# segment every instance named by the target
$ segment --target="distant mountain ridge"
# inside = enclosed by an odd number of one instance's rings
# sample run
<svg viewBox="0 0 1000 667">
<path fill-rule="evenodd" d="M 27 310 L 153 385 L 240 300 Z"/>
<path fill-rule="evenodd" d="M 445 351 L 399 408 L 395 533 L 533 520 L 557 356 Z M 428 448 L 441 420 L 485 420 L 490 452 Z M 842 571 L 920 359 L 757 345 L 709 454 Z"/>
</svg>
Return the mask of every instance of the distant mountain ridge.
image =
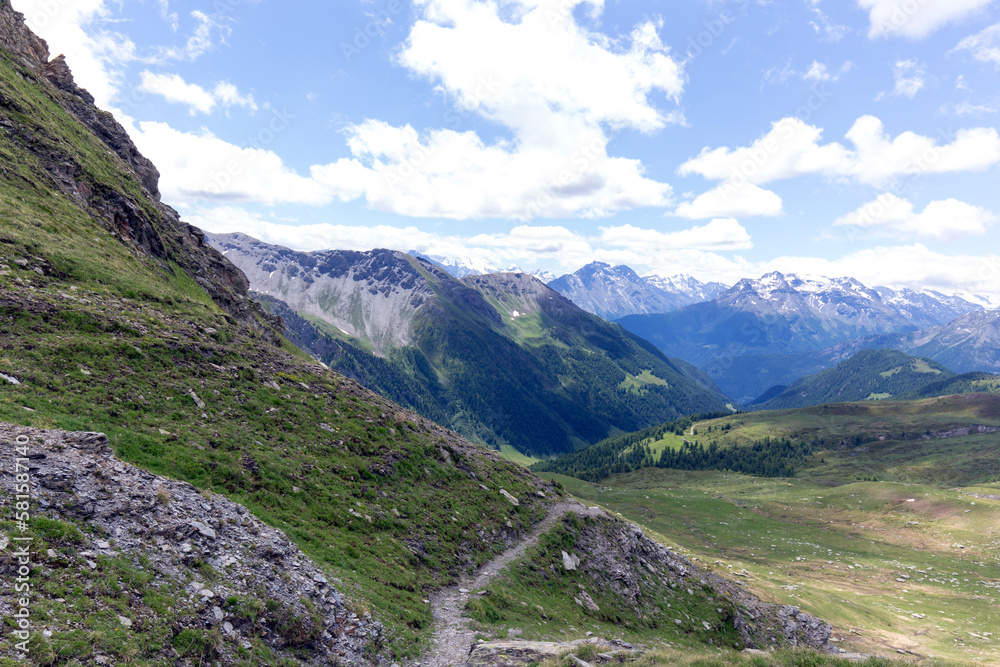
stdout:
<svg viewBox="0 0 1000 667">
<path fill-rule="evenodd" d="M 837 363 L 862 348 L 890 347 L 934 358 L 960 371 L 960 366 L 913 346 L 903 349 L 894 337 L 907 335 L 981 312 L 982 306 L 960 298 L 935 293 L 869 288 L 853 278 L 808 278 L 774 272 L 755 280 L 745 278 L 710 302 L 694 304 L 666 314 L 628 316 L 617 321 L 628 329 L 653 343 L 668 355 L 682 358 L 706 370 L 726 393 L 741 402 L 751 401 L 769 387 L 789 383 L 802 376 Z M 857 340 L 859 345 L 838 352 L 834 346 Z"/>
<path fill-rule="evenodd" d="M 667 277 L 655 276 L 641 277 L 632 269 L 625 265 L 614 266 L 601 262 L 593 262 L 570 274 L 566 274 L 550 282 L 549 286 L 565 296 L 583 309 L 610 320 L 614 320 L 628 315 L 670 312 L 684 306 L 713 298 L 726 288 L 722 283 L 704 283 L 688 275 Z"/>
<path fill-rule="evenodd" d="M 426 259 L 390 250 L 299 252 L 266 244 L 241 234 L 207 235 L 211 243 L 246 273 L 252 286 L 272 312 L 283 316 L 290 338 L 324 362 L 386 396 L 480 442 L 498 448 L 508 446 L 531 456 L 574 450 L 619 431 L 632 430 L 696 412 L 724 410 L 726 401 L 709 377 L 688 363 L 669 359 L 649 343 L 581 309 L 531 275 L 520 273 L 473 274 L 460 280 Z"/>
</svg>

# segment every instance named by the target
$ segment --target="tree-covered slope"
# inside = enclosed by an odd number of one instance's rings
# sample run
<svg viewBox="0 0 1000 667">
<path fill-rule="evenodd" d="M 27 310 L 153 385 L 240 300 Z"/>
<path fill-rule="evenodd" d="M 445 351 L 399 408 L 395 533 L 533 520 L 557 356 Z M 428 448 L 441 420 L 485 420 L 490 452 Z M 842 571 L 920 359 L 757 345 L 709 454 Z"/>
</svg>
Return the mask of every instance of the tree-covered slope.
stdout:
<svg viewBox="0 0 1000 667">
<path fill-rule="evenodd" d="M 724 409 L 726 400 L 706 375 L 687 363 L 669 359 L 648 342 L 581 309 L 530 275 L 501 273 L 457 279 L 421 259 L 383 249 L 361 254 L 342 251 L 301 253 L 265 244 L 244 235 L 211 235 L 212 243 L 247 272 L 267 308 L 282 316 L 295 340 L 325 363 L 387 397 L 494 449 L 512 448 L 527 456 L 546 456 L 578 449 L 615 433 L 631 431 L 692 413 Z"/>
<path fill-rule="evenodd" d="M 956 374 L 933 360 L 910 356 L 895 350 L 880 349 L 876 350 L 863 350 L 832 368 L 799 379 L 780 392 L 768 392 L 753 403 L 752 407 L 765 410 L 804 407 L 826 403 L 897 398 L 919 394 L 928 384 L 951 380 Z"/>
<path fill-rule="evenodd" d="M 586 481 L 599 481 L 613 475 L 651 467 L 685 470 L 721 470 L 771 477 L 800 476 L 839 483 L 871 478 L 928 484 L 942 484 L 950 487 L 1000 480 L 1000 394 L 979 392 L 911 400 L 892 400 L 826 404 L 801 408 L 690 418 L 610 438 L 582 451 L 532 465 L 534 472 L 566 474 Z"/>
</svg>

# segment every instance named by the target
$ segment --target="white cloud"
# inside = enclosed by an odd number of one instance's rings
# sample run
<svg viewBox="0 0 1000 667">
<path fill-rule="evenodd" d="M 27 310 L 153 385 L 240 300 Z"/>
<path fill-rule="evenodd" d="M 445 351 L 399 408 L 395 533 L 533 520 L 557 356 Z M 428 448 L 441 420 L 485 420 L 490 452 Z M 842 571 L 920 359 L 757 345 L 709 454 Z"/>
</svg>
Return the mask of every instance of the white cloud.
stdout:
<svg viewBox="0 0 1000 667">
<path fill-rule="evenodd" d="M 236 106 L 248 108 L 253 111 L 257 111 L 257 106 L 252 94 L 243 94 L 239 92 L 236 86 L 229 82 L 225 81 L 220 81 L 214 86 L 212 91 L 217 103 L 226 108 Z"/>
<path fill-rule="evenodd" d="M 890 193 L 884 193 L 874 200 L 835 221 L 833 226 L 853 228 L 865 235 L 911 236 L 930 241 L 950 241 L 967 236 L 984 236 L 997 217 L 983 208 L 953 199 L 931 201 L 922 212 L 916 212 L 910 202 Z"/>
<path fill-rule="evenodd" d="M 103 0 L 62 0 L 58 3 L 47 0 L 12 0 L 13 7 L 25 15 L 28 26 L 36 33 L 44 36 L 53 55 L 64 54 L 78 84 L 93 95 L 99 107 L 108 108 L 115 96 L 123 75 L 123 66 L 135 58 L 136 45 L 123 36 L 99 27 L 109 20 L 110 13 Z"/>
<path fill-rule="evenodd" d="M 990 115 L 1000 113 L 1000 104 L 994 103 L 974 103 L 967 101 L 943 104 L 939 108 L 938 113 L 943 116 L 949 115 L 960 116 L 979 116 Z"/>
<path fill-rule="evenodd" d="M 596 21 L 604 7 L 600 0 L 575 0 L 557 5 L 551 0 L 509 0 L 499 5 L 468 0 L 418 0 L 420 15 L 396 61 L 418 76 L 432 80 L 456 116 L 473 113 L 508 131 L 508 137 L 485 140 L 473 131 L 415 128 L 368 120 L 346 128 L 350 157 L 312 167 L 308 175 L 294 174 L 275 154 L 231 145 L 208 133 L 180 133 L 158 123 L 141 124 L 136 141 L 162 170 L 164 198 L 177 206 L 207 196 L 222 200 L 314 203 L 364 198 L 372 208 L 408 216 L 465 219 L 492 217 L 527 220 L 538 217 L 603 216 L 638 207 L 671 206 L 671 186 L 648 177 L 640 160 L 609 155 L 610 133 L 628 129 L 648 134 L 686 121 L 675 105 L 683 91 L 686 75 L 659 37 L 660 22 L 647 21 L 616 38 L 580 26 L 573 11 L 583 6 Z M 253 99 L 225 82 L 211 89 L 187 82 L 177 75 L 143 74 L 143 88 L 201 114 L 236 105 L 254 108 Z M 226 39 L 230 27 L 222 20 L 197 11 L 191 13 L 198 26 L 182 47 L 152 49 L 156 57 L 142 59 L 148 63 L 195 59 Z M 227 158 L 239 167 L 250 157 L 254 158 L 244 174 L 225 174 Z M 91 3 L 93 13 L 103 9 L 102 0 L 78 0 Z M 112 99 L 116 86 L 109 84 L 104 104 Z M 81 36 L 79 17 L 70 22 Z M 273 183 L 293 183 L 291 188 L 274 187 Z M 93 55 L 93 44 L 80 50 Z M 126 126 L 133 121 L 119 114 Z"/>
<path fill-rule="evenodd" d="M 747 217 L 756 216 L 776 216 L 782 213 L 782 199 L 775 193 L 748 182 L 726 181 L 721 185 L 698 196 L 693 201 L 681 203 L 672 215 L 693 219 L 703 219 L 733 216 Z"/>
<path fill-rule="evenodd" d="M 161 122 L 142 122 L 128 131 L 140 150 L 155 163 L 161 172 L 160 189 L 164 201 L 179 206 L 183 206 L 206 200 L 221 202 L 259 202 L 268 205 L 279 203 L 297 203 L 317 206 L 331 202 L 336 196 L 315 180 L 297 174 L 285 165 L 279 156 L 263 147 L 240 147 L 222 140 L 205 130 L 198 134 L 181 132 Z"/>
<path fill-rule="evenodd" d="M 821 35 L 831 42 L 837 42 L 850 32 L 848 26 L 838 24 L 831 20 L 819 7 L 819 2 L 816 0 L 807 0 L 807 4 L 816 18 L 808 23 L 817 34 Z"/>
<path fill-rule="evenodd" d="M 911 39 L 922 38 L 946 24 L 961 20 L 991 5 L 992 0 L 857 0 L 858 7 L 869 11 L 870 25 L 868 36 L 872 39 L 883 37 L 903 37 Z"/>
<path fill-rule="evenodd" d="M 976 61 L 994 65 L 1000 67 L 1000 22 L 990 26 L 973 35 L 964 38 L 952 51 L 968 51 Z"/>
<path fill-rule="evenodd" d="M 836 73 L 831 73 L 825 64 L 814 61 L 809 68 L 802 76 L 803 80 L 821 82 L 834 82 L 839 80 L 842 75 L 852 70 L 854 65 L 852 61 L 846 61 L 839 69 Z"/>
<path fill-rule="evenodd" d="M 655 252 L 665 250 L 692 249 L 699 250 L 735 250 L 752 248 L 753 244 L 748 231 L 733 218 L 717 218 L 702 226 L 674 232 L 662 232 L 658 230 L 640 228 L 630 225 L 601 228 L 600 242 L 604 245 L 639 252 Z"/>
<path fill-rule="evenodd" d="M 863 250 L 832 259 L 807 256 L 785 256 L 762 262 L 751 262 L 738 255 L 727 257 L 717 251 L 741 246 L 742 228 L 734 221 L 723 220 L 675 233 L 624 226 L 603 228 L 598 236 L 592 239 L 560 226 L 518 226 L 508 233 L 467 236 L 435 234 L 413 226 L 290 225 L 268 220 L 234 205 L 194 210 L 184 218 L 206 230 L 223 233 L 241 231 L 264 241 L 300 250 L 388 248 L 454 257 L 468 257 L 481 264 L 499 266 L 516 263 L 529 268 L 546 261 L 554 262 L 565 271 L 573 271 L 594 260 L 629 265 L 641 274 L 675 275 L 683 272 L 705 280 L 716 280 L 731 284 L 743 278 L 776 271 L 809 275 L 852 276 L 870 286 L 881 285 L 1000 296 L 1000 254 L 950 255 L 930 250 L 922 244 L 882 246 Z M 731 238 L 731 246 L 711 248 L 712 238 L 721 234 Z"/>
<path fill-rule="evenodd" d="M 895 83 L 893 94 L 899 96 L 904 96 L 912 99 L 924 86 L 924 77 L 927 69 L 922 65 L 913 60 L 899 60 L 893 66 L 893 72 Z"/>
<path fill-rule="evenodd" d="M 197 111 L 209 115 L 216 105 L 216 101 L 212 94 L 197 84 L 188 84 L 178 74 L 155 74 L 144 70 L 141 74 L 141 82 L 140 89 L 145 92 L 162 96 L 170 103 L 178 103 L 188 105 L 193 116 Z"/>
<path fill-rule="evenodd" d="M 703 149 L 698 156 L 682 164 L 678 170 L 681 175 L 698 174 L 711 180 L 760 184 L 812 174 L 846 178 L 870 185 L 883 186 L 899 176 L 984 170 L 1000 161 L 1000 135 L 995 128 L 962 129 L 956 133 L 949 144 L 938 144 L 935 139 L 907 131 L 893 138 L 886 134 L 881 120 L 872 116 L 863 116 L 856 121 L 845 136 L 854 146 L 851 150 L 837 142 L 821 144 L 822 130 L 795 118 L 786 118 L 773 123 L 770 131 L 748 147 Z"/>
<path fill-rule="evenodd" d="M 188 105 L 191 115 L 198 113 L 210 114 L 219 106 L 226 109 L 235 106 L 245 107 L 255 111 L 257 107 L 252 95 L 242 95 L 235 86 L 228 82 L 218 82 L 210 92 L 197 84 L 188 84 L 179 74 L 153 74 L 147 70 L 142 72 L 140 89 L 144 92 L 163 96 L 168 102 Z"/>
<path fill-rule="evenodd" d="M 827 71 L 827 65 L 814 61 L 807 72 L 803 76 L 804 79 L 818 81 L 829 81 L 832 79 L 832 75 Z"/>
<path fill-rule="evenodd" d="M 870 286 L 885 286 L 918 290 L 931 289 L 947 293 L 987 294 L 1000 297 L 1000 254 L 971 255 L 951 255 L 932 250 L 919 243 L 910 245 L 885 246 L 866 249 L 832 260 L 813 257 L 782 257 L 757 266 L 760 274 L 773 270 L 811 275 L 840 276 L 851 276 Z"/>
<path fill-rule="evenodd" d="M 566 270 L 573 270 L 596 259 L 643 267 L 659 265 L 665 255 L 683 253 L 707 256 L 707 251 L 733 250 L 753 247 L 749 235 L 735 219 L 715 220 L 701 227 L 669 232 L 626 225 L 602 228 L 598 236 L 590 237 L 557 225 L 519 225 L 506 232 L 465 236 L 436 234 L 413 226 L 375 226 L 319 224 L 305 225 L 288 225 L 265 219 L 238 206 L 225 205 L 193 209 L 184 219 L 208 231 L 224 233 L 241 231 L 264 241 L 302 250 L 344 249 L 363 250 L 385 248 L 451 257 L 470 257 L 486 265 L 505 266 L 513 263 L 531 266 L 554 262 Z"/>
<path fill-rule="evenodd" d="M 474 113 L 509 130 L 512 137 L 488 143 L 473 132 L 435 129 L 419 132 L 410 126 L 396 127 L 373 119 L 347 129 L 353 158 L 314 169 L 316 176 L 332 189 L 345 180 L 354 183 L 373 208 L 411 216 L 462 219 L 485 217 L 528 219 L 537 217 L 604 216 L 619 210 L 670 204 L 670 186 L 647 178 L 639 161 L 607 154 L 608 131 L 628 128 L 647 133 L 684 120 L 682 114 L 661 111 L 650 97 L 676 101 L 683 91 L 684 74 L 658 36 L 659 23 L 645 22 L 618 41 L 578 26 L 572 10 L 589 3 L 592 17 L 599 14 L 604 3 L 575 0 L 559 5 L 543 0 L 518 0 L 500 4 L 458 0 L 419 0 L 423 15 L 414 25 L 397 61 L 412 72 L 436 83 L 438 92 L 463 113 Z"/>
<path fill-rule="evenodd" d="M 549 131 L 551 122 L 564 115 L 578 117 L 591 126 L 601 123 L 651 132 L 666 125 L 665 115 L 649 102 L 649 96 L 657 90 L 676 101 L 683 91 L 684 74 L 658 36 L 659 23 L 647 22 L 635 27 L 628 38 L 618 45 L 602 34 L 590 33 L 576 23 L 571 10 L 586 3 L 580 0 L 558 3 L 542 0 L 522 0 L 498 4 L 459 0 L 419 0 L 415 3 L 424 9 L 424 19 L 416 22 L 398 61 L 416 74 L 438 82 L 442 91 L 455 98 L 466 110 L 475 110 L 522 134 Z M 517 23 L 503 19 L 509 12 L 517 15 Z M 593 2 L 593 11 L 600 12 L 604 2 Z"/>
</svg>

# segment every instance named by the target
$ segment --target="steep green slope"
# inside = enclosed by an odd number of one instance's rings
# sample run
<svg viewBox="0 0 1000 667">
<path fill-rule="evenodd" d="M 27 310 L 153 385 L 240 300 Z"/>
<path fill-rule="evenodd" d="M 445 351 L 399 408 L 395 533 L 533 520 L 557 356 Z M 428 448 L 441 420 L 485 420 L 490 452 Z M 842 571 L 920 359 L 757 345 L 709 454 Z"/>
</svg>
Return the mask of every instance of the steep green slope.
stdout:
<svg viewBox="0 0 1000 667">
<path fill-rule="evenodd" d="M 411 654 L 432 621 L 425 594 L 501 550 L 545 511 L 534 480 L 520 469 L 321 367 L 282 339 L 250 302 L 242 273 L 200 242 L 200 235 L 168 214 L 130 164 L 82 124 L 71 109 L 84 98 L 56 87 L 45 77 L 43 63 L 4 51 L 0 53 L 0 151 L 0 375 L 0 420 L 39 427 L 107 432 L 117 456 L 148 469 L 229 496 L 286 533 L 331 575 L 342 579 L 358 612 L 369 609 L 388 627 L 389 653 Z M 0 7 L 5 31 L 12 13 L 5 1 Z M 499 492 L 501 488 L 523 500 L 516 508 Z"/>
<path fill-rule="evenodd" d="M 764 395 L 750 405 L 755 408 L 768 410 L 803 407 L 825 403 L 896 398 L 918 394 L 928 384 L 951 380 L 956 374 L 931 359 L 913 357 L 894 350 L 876 350 L 863 350 L 849 359 L 819 373 L 801 378 L 773 396 Z"/>
</svg>

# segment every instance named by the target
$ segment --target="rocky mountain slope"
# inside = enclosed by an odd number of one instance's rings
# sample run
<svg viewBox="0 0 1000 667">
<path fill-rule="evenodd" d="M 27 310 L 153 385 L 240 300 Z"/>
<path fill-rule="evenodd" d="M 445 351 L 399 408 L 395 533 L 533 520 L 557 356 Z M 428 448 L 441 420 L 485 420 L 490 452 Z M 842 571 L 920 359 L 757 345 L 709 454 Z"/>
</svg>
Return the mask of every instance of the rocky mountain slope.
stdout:
<svg viewBox="0 0 1000 667">
<path fill-rule="evenodd" d="M 251 653 L 270 664 L 295 660 L 312 664 L 367 663 L 384 639 L 384 627 L 346 598 L 339 582 L 331 580 L 287 537 L 223 496 L 198 490 L 189 484 L 160 477 L 115 459 L 105 434 L 39 430 L 0 423 L 0 443 L 23 447 L 32 503 L 31 531 L 18 531 L 11 521 L 0 536 L 5 548 L 0 557 L 0 570 L 9 581 L 16 577 L 19 561 L 13 551 L 23 544 L 30 554 L 31 613 L 37 619 L 44 619 L 45 632 L 31 634 L 29 654 L 36 665 L 92 660 L 97 664 L 117 663 L 136 656 L 161 664 L 177 661 L 235 663 Z M 18 486 L 14 469 L 6 465 L 0 473 L 0 487 L 10 494 Z M 12 596 L 0 596 L 0 607 L 5 618 L 14 618 L 20 608 Z M 26 535 L 36 539 L 27 544 L 13 541 Z"/>
<path fill-rule="evenodd" d="M 822 351 L 849 340 L 918 331 L 929 324 L 940 325 L 956 313 L 980 313 L 982 307 L 955 297 L 925 293 L 870 289 L 852 278 L 814 279 L 770 273 L 757 280 L 744 279 L 712 301 L 689 306 L 668 314 L 629 316 L 618 321 L 632 332 L 649 340 L 667 354 L 685 359 L 705 369 L 728 395 L 742 402 L 751 400 L 773 385 L 784 384 L 843 360 L 848 353 L 816 367 L 806 359 L 831 356 Z M 897 347 L 881 337 L 881 343 L 864 347 Z M 911 348 L 905 350 L 922 356 L 937 357 Z"/>
<path fill-rule="evenodd" d="M 689 276 L 676 276 L 669 278 L 654 276 L 643 278 L 625 265 L 614 266 L 601 262 L 593 262 L 573 273 L 564 275 L 550 282 L 549 286 L 585 310 L 609 320 L 614 320 L 628 315 L 670 312 L 683 306 L 711 299 L 718 295 L 726 287 L 718 283 L 702 283 Z"/>
<path fill-rule="evenodd" d="M 617 430 L 632 430 L 694 412 L 721 410 L 726 402 L 708 378 L 688 364 L 668 358 L 619 327 L 584 311 L 530 275 L 502 273 L 471 275 L 459 280 L 426 260 L 384 249 L 363 253 L 336 251 L 301 253 L 265 244 L 241 234 L 208 235 L 212 243 L 249 275 L 252 287 L 266 298 L 270 309 L 284 318 L 295 341 L 325 363 L 386 396 L 492 448 L 510 447 L 524 454 L 540 456 L 573 450 L 597 441 Z"/>
</svg>

